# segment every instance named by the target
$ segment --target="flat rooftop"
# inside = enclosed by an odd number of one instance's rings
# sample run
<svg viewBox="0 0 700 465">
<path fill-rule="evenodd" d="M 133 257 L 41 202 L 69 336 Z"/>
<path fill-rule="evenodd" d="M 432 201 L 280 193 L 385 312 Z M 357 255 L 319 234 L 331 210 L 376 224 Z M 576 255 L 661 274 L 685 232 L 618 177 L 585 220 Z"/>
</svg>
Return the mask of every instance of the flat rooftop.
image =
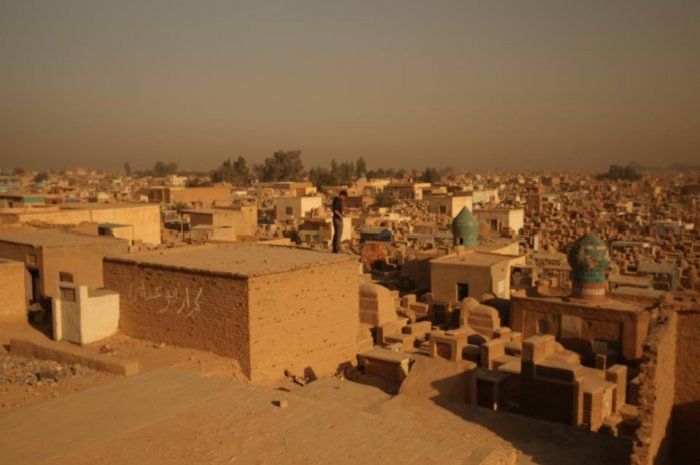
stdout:
<svg viewBox="0 0 700 465">
<path fill-rule="evenodd" d="M 257 244 L 209 244 L 200 246 L 191 246 L 157 250 L 121 256 L 107 257 L 106 261 L 150 265 L 160 267 L 231 275 L 241 277 L 251 277 L 297 270 L 355 260 L 349 255 L 331 253 L 293 247 Z"/>
<path fill-rule="evenodd" d="M 100 244 L 113 243 L 120 240 L 115 238 L 83 234 L 55 229 L 36 229 L 13 227 L 0 229 L 0 242 L 5 242 L 17 244 L 28 245 L 35 247 L 81 246 L 96 244 Z"/>
<path fill-rule="evenodd" d="M 70 210 L 107 210 L 120 209 L 143 208 L 160 208 L 158 204 L 117 202 L 119 203 L 88 203 L 78 202 L 76 203 L 66 203 L 55 205 L 25 208 L 10 208 L 0 209 L 0 213 L 28 215 L 37 214 L 53 213 Z"/>
<path fill-rule="evenodd" d="M 655 307 L 652 303 L 653 299 L 650 299 L 648 303 L 636 302 L 624 300 L 613 294 L 608 293 L 604 299 L 596 300 L 589 300 L 577 298 L 573 296 L 553 296 L 539 295 L 517 296 L 512 296 L 512 300 L 526 300 L 542 302 L 545 308 L 547 304 L 555 303 L 562 306 L 595 308 L 609 310 L 613 310 L 622 312 L 639 313 L 646 311 L 650 307 Z"/>
</svg>

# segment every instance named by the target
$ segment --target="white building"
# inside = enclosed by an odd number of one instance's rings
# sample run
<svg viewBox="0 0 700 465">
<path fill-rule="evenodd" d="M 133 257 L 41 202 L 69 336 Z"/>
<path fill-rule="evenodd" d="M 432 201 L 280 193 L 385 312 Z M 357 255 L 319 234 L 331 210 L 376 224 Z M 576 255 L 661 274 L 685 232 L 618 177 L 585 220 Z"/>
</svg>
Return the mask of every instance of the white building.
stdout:
<svg viewBox="0 0 700 465">
<path fill-rule="evenodd" d="M 472 197 L 467 195 L 456 195 L 452 196 L 444 195 L 431 195 L 424 198 L 424 199 L 428 204 L 430 212 L 439 215 L 448 215 L 453 218 L 465 207 L 472 212 Z"/>
<path fill-rule="evenodd" d="M 494 232 L 500 232 L 505 229 L 515 234 L 519 234 L 524 226 L 524 209 L 520 208 L 493 208 L 481 210 L 475 210 L 474 213 L 478 220 L 489 225 Z"/>
<path fill-rule="evenodd" d="M 472 200 L 474 204 L 498 204 L 499 200 L 498 189 L 483 189 L 481 190 L 474 190 L 472 193 Z"/>
<path fill-rule="evenodd" d="M 275 213 L 278 221 L 294 220 L 302 218 L 306 216 L 315 209 L 321 208 L 323 204 L 321 196 L 300 196 L 298 197 L 278 197 L 275 201 Z"/>
</svg>

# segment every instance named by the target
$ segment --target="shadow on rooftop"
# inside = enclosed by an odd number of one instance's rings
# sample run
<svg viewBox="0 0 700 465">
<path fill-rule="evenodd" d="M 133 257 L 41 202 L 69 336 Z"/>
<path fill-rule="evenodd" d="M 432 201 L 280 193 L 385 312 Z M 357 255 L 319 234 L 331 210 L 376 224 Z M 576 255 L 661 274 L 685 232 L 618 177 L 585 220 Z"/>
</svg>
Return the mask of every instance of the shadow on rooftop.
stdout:
<svg viewBox="0 0 700 465">
<path fill-rule="evenodd" d="M 631 440 L 581 430 L 568 425 L 549 422 L 506 412 L 498 412 L 464 403 L 456 403 L 447 401 L 454 393 L 454 386 L 458 381 L 455 376 L 435 381 L 430 384 L 439 394 L 428 399 L 458 419 L 482 426 L 511 444 L 519 453 L 517 463 L 531 463 L 541 465 L 628 465 L 631 452 Z"/>
</svg>

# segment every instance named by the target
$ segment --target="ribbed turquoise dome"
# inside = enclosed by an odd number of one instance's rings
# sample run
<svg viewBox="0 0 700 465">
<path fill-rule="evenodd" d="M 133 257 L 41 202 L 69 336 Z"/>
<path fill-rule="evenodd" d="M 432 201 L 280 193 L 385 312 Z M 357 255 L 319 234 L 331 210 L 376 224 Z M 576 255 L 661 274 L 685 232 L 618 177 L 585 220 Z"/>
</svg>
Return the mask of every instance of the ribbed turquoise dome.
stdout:
<svg viewBox="0 0 700 465">
<path fill-rule="evenodd" d="M 606 281 L 606 272 L 610 263 L 607 246 L 594 234 L 586 234 L 577 240 L 570 249 L 567 256 L 568 262 L 572 270 L 572 281 L 584 284 L 589 283 L 601 283 Z"/>
<path fill-rule="evenodd" d="M 479 225 L 478 221 L 474 215 L 464 206 L 453 220 L 452 225 L 453 241 L 454 245 L 463 245 L 469 247 L 473 247 L 477 245 Z"/>
</svg>

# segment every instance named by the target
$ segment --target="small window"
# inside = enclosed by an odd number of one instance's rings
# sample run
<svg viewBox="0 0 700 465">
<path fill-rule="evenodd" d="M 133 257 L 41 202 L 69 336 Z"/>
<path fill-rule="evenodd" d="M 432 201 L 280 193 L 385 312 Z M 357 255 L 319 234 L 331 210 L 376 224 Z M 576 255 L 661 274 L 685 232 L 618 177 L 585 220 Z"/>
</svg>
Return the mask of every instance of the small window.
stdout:
<svg viewBox="0 0 700 465">
<path fill-rule="evenodd" d="M 286 207 L 285 210 L 286 215 L 293 215 L 293 208 L 291 207 Z"/>
<path fill-rule="evenodd" d="M 457 283 L 457 298 L 458 302 L 460 302 L 466 298 L 469 297 L 469 285 L 466 283 Z"/>
<path fill-rule="evenodd" d="M 60 287 L 60 300 L 67 302 L 76 302 L 77 300 L 76 290 L 72 288 Z"/>
<path fill-rule="evenodd" d="M 59 273 L 59 281 L 62 282 L 73 283 L 74 281 L 74 277 L 72 273 L 62 271 L 60 272 Z"/>
</svg>

